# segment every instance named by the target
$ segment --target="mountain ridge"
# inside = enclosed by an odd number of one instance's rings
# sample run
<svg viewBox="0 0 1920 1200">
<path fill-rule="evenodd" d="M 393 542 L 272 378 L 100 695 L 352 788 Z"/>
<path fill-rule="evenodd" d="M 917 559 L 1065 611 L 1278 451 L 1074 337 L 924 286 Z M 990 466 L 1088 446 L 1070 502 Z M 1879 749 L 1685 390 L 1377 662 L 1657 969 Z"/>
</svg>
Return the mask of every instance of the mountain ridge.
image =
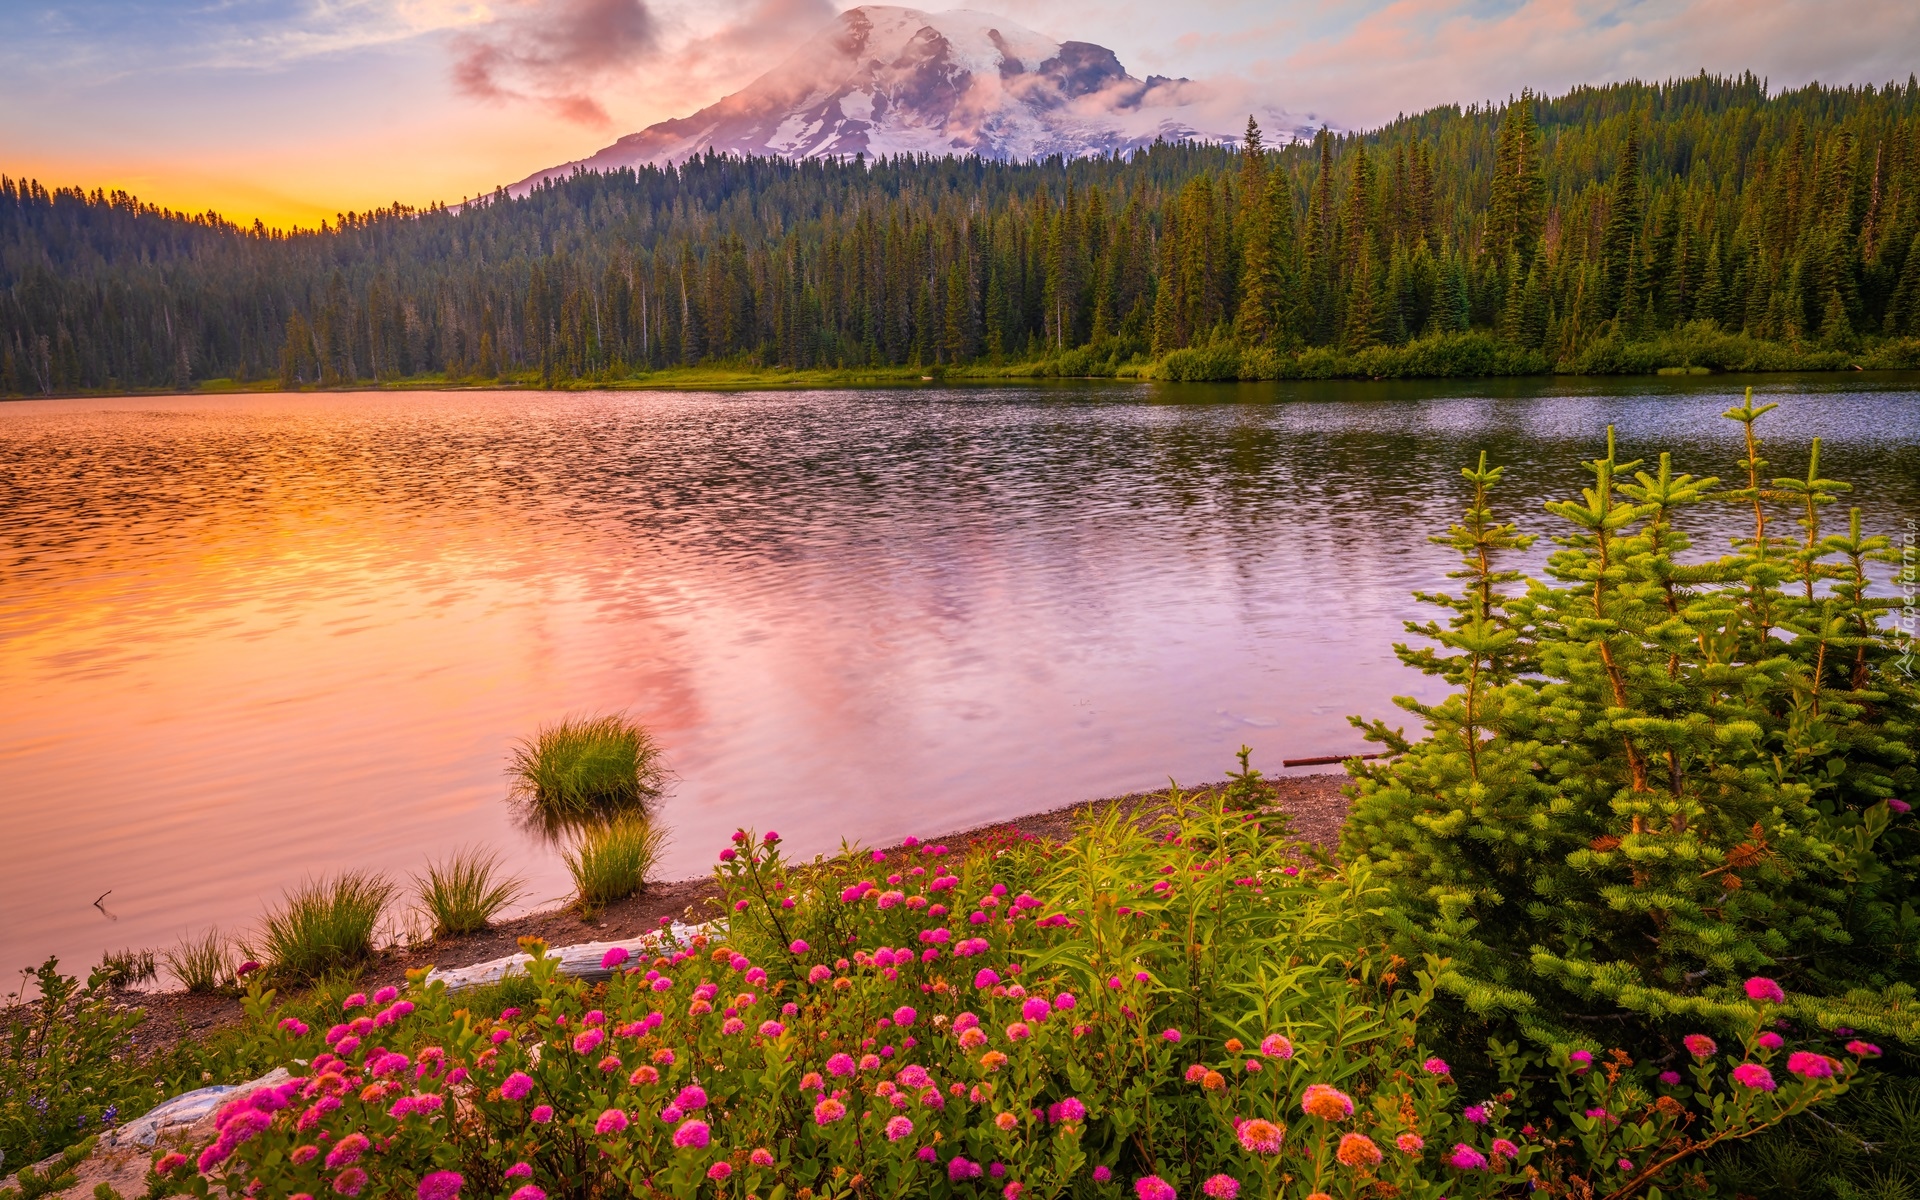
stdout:
<svg viewBox="0 0 1920 1200">
<path fill-rule="evenodd" d="M 623 137 L 594 155 L 537 172 L 508 189 L 518 194 L 547 179 L 585 170 L 666 165 L 706 151 L 804 159 L 835 155 L 954 154 L 1018 160 L 1124 152 L 1162 140 L 1235 141 L 1240 135 L 1199 106 L 1212 97 L 1207 85 L 1161 76 L 1133 77 L 1109 48 L 1078 40 L 1057 41 L 995 14 L 963 9 L 933 12 L 887 4 L 852 8 L 751 84 L 686 117 L 670 119 Z M 1311 133 L 1305 128 L 1277 130 L 1282 140 Z"/>
</svg>

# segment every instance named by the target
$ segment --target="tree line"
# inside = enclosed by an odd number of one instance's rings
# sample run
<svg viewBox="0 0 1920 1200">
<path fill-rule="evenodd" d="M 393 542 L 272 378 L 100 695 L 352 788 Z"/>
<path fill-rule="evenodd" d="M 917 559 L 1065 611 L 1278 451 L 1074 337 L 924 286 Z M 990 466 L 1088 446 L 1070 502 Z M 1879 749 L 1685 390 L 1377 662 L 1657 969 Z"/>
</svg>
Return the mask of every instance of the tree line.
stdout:
<svg viewBox="0 0 1920 1200">
<path fill-rule="evenodd" d="M 1095 375 L 1199 346 L 1351 354 L 1472 332 L 1544 364 L 1573 364 L 1598 347 L 1704 329 L 1787 346 L 1851 350 L 1920 335 L 1920 84 L 1770 91 L 1760 79 L 1703 76 L 1660 84 L 1629 83 L 1424 112 L 1371 131 L 1268 146 L 1252 120 L 1240 146 L 1163 142 L 1124 156 L 1003 163 L 971 157 L 789 160 L 700 155 L 674 166 L 576 174 L 514 197 L 500 191 L 457 206 L 392 206 L 288 231 L 166 210 L 125 195 L 0 177 L 0 390 L 13 394 L 186 385 L 209 377 L 326 385 L 424 376 L 590 381 L 691 364 L 837 368 L 1050 362 Z"/>
</svg>

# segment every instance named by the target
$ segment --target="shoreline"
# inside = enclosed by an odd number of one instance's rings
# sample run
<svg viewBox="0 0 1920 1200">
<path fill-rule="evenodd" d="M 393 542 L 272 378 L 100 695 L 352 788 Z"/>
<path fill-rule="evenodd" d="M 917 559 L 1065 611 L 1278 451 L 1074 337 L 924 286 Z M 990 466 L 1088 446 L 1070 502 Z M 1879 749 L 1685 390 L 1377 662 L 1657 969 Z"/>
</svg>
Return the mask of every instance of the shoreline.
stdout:
<svg viewBox="0 0 1920 1200">
<path fill-rule="evenodd" d="M 1804 365 L 1723 368 L 1687 365 L 1644 370 L 1598 371 L 1560 370 L 1368 374 L 1348 373 L 1262 377 L 1173 378 L 1143 369 L 1115 374 L 1062 374 L 1049 372 L 1045 361 L 996 367 L 826 368 L 685 367 L 665 369 L 622 379 L 541 381 L 538 376 L 486 380 L 425 377 L 284 388 L 275 380 L 236 381 L 222 378 L 203 381 L 188 390 L 166 387 L 68 391 L 42 395 L 0 394 L 0 404 L 52 400 L 392 393 L 424 391 L 469 392 L 629 392 L 820 390 L 855 388 L 1042 388 L 1077 383 L 1216 385 L 1417 382 L 1466 382 L 1480 380 L 1691 380 L 1808 375 L 1839 377 L 1920 375 L 1914 366 Z"/>
<path fill-rule="evenodd" d="M 542 937 L 551 946 L 637 937 L 658 928 L 662 918 L 695 922 L 722 915 L 713 902 L 717 894 L 709 877 L 651 883 L 633 897 L 604 907 L 588 917 L 567 904 L 503 919 L 481 933 L 415 945 L 396 944 L 383 948 L 358 976 L 369 986 L 403 985 L 408 971 L 426 967 L 463 968 L 515 953 L 521 937 Z M 243 1014 L 239 996 L 156 989 L 123 992 L 123 1007 L 144 1009 L 143 1042 L 152 1052 L 208 1036 L 238 1022 Z M 1078 818 L 1100 809 L 1118 808 L 1137 820 L 1164 808 L 1168 790 L 1164 788 L 1063 805 L 955 831 L 922 837 L 922 841 L 945 843 L 960 851 L 981 841 L 1014 836 L 1057 837 L 1069 834 Z M 1292 817 L 1294 839 L 1325 854 L 1335 849 L 1348 801 L 1340 790 L 1350 777 L 1338 772 L 1265 777 L 1260 783 L 1271 791 L 1273 805 Z M 1225 786 L 1225 780 L 1180 789 L 1185 796 L 1207 795 Z M 0 1007 L 0 1024 L 33 1001 Z M 876 849 L 897 850 L 897 842 Z"/>
</svg>

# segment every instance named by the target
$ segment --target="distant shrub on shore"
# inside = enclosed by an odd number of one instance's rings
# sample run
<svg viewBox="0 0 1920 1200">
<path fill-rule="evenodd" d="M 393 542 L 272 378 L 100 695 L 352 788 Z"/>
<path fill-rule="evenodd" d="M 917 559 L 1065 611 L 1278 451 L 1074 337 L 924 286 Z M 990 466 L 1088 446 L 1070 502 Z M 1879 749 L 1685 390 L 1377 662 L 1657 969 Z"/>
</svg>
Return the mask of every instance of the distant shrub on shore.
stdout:
<svg viewBox="0 0 1920 1200">
<path fill-rule="evenodd" d="M 117 989 L 126 989 L 154 980 L 157 976 L 156 954 L 152 949 L 129 949 L 104 954 L 97 970 L 99 981 Z"/>
<path fill-rule="evenodd" d="M 503 876 L 501 858 L 497 851 L 465 847 L 442 860 L 429 863 L 424 873 L 413 880 L 416 905 L 432 922 L 432 935 L 437 938 L 467 935 L 486 929 L 496 915 L 526 894 L 525 882 L 517 877 Z"/>
<path fill-rule="evenodd" d="M 582 910 L 591 911 L 636 894 L 645 886 L 666 843 L 665 830 L 641 814 L 629 814 L 617 817 L 606 824 L 585 829 L 565 858 L 576 887 L 576 902 Z"/>
<path fill-rule="evenodd" d="M 307 881 L 285 894 L 280 905 L 269 911 L 263 919 L 259 954 L 275 976 L 311 981 L 329 972 L 350 968 L 373 958 L 375 932 L 380 919 L 398 892 L 394 884 L 379 873 L 351 870 L 329 879 Z"/>
<path fill-rule="evenodd" d="M 162 958 L 169 972 L 189 993 L 210 994 L 230 986 L 234 977 L 233 947 L 231 940 L 216 928 L 209 928 L 203 935 L 185 938 L 162 954 Z"/>
<path fill-rule="evenodd" d="M 644 728 L 621 713 L 587 717 L 569 717 L 541 729 L 535 737 L 516 746 L 510 769 L 513 796 L 538 823 L 563 828 L 583 821 L 632 811 L 649 812 L 666 782 L 661 750 Z"/>
</svg>

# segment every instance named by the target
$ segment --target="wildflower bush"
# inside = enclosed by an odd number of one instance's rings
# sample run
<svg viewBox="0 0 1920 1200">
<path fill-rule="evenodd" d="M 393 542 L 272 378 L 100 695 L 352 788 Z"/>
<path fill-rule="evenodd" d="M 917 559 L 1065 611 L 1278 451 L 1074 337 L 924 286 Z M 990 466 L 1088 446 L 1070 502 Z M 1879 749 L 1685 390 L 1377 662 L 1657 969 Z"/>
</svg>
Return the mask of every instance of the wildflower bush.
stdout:
<svg viewBox="0 0 1920 1200">
<path fill-rule="evenodd" d="M 1011 841 L 958 854 L 912 842 L 892 855 L 853 850 L 794 869 L 773 834 L 739 833 L 719 857 L 727 920 L 639 960 L 611 950 L 604 983 L 564 978 L 539 943 L 516 1002 L 500 1008 L 425 982 L 345 997 L 329 1026 L 280 1013 L 260 983 L 246 1001 L 263 1047 L 295 1076 L 226 1106 L 210 1143 L 157 1158 L 153 1194 L 539 1199 L 637 1194 L 811 1200 L 888 1196 L 1121 1199 L 1517 1195 L 1538 1184 L 1601 1197 L 1683 1185 L 1693 1154 L 1758 1132 L 1843 1091 L 1871 1045 L 1786 1047 L 1772 1027 L 1781 996 L 1767 978 L 1748 985 L 1746 1035 L 1724 1048 L 1701 1036 L 1685 1075 L 1573 1046 L 1534 1056 L 1506 1046 L 1491 1061 L 1501 1083 L 1469 1096 L 1422 1026 L 1443 962 L 1411 967 L 1364 942 L 1386 892 L 1365 870 L 1304 864 L 1260 814 L 1235 811 L 1221 794 L 1143 829 L 1114 816 L 1092 820 L 1067 842 Z"/>
</svg>

